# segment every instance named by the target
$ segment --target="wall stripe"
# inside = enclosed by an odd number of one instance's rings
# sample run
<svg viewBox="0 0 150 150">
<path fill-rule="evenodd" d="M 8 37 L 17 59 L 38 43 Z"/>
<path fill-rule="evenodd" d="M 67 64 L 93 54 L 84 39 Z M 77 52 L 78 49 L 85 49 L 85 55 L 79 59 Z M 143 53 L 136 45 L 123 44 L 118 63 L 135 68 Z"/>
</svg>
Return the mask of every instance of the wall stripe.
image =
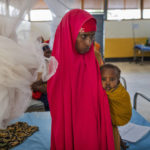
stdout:
<svg viewBox="0 0 150 150">
<path fill-rule="evenodd" d="M 134 44 L 132 43 L 134 43 L 132 38 L 112 38 L 108 39 L 105 39 L 105 45 L 104 58 L 114 58 L 133 57 L 134 52 L 133 50 Z M 136 38 L 135 40 L 137 44 L 145 44 L 147 38 Z M 146 53 L 145 52 L 145 56 L 150 56 L 150 52 Z M 137 54 L 140 56 L 140 53 Z"/>
</svg>

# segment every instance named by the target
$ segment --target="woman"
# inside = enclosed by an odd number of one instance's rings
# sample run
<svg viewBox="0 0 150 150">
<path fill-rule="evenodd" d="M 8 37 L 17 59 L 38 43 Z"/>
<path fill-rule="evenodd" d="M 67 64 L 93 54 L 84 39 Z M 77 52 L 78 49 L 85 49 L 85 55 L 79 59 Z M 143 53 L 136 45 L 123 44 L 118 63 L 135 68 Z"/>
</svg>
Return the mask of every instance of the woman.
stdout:
<svg viewBox="0 0 150 150">
<path fill-rule="evenodd" d="M 94 49 L 93 45 L 94 37 L 96 29 L 96 21 L 90 14 L 83 10 L 75 9 L 68 12 L 63 18 L 56 31 L 53 49 L 52 54 L 57 60 L 59 65 L 55 75 L 48 81 L 47 90 L 48 98 L 50 106 L 52 119 L 51 150 L 114 150 L 114 145 L 112 129 L 108 100 L 102 86 L 98 63 L 94 54 Z"/>
</svg>

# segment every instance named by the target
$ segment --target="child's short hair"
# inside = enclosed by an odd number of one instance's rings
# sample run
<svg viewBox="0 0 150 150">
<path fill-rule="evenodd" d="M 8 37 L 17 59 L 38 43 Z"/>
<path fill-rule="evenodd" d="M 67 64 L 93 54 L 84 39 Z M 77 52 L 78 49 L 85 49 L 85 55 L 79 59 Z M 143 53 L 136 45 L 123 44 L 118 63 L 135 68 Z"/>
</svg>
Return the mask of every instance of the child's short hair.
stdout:
<svg viewBox="0 0 150 150">
<path fill-rule="evenodd" d="M 101 73 L 103 69 L 111 69 L 115 70 L 119 80 L 120 78 L 121 70 L 116 66 L 112 64 L 105 64 L 100 67 L 100 71 Z"/>
</svg>

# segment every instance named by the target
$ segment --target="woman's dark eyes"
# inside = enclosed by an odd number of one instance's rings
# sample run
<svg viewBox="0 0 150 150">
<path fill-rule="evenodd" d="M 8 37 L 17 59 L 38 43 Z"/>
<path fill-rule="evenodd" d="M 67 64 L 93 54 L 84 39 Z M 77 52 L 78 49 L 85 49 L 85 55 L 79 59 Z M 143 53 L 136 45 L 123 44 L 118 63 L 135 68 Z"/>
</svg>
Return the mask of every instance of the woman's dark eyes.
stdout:
<svg viewBox="0 0 150 150">
<path fill-rule="evenodd" d="M 81 37 L 82 39 L 86 39 L 88 36 L 91 40 L 95 40 L 95 35 L 90 35 L 82 34 Z"/>
<path fill-rule="evenodd" d="M 82 39 L 86 39 L 87 35 L 82 34 L 82 36 L 81 34 Z"/>
</svg>

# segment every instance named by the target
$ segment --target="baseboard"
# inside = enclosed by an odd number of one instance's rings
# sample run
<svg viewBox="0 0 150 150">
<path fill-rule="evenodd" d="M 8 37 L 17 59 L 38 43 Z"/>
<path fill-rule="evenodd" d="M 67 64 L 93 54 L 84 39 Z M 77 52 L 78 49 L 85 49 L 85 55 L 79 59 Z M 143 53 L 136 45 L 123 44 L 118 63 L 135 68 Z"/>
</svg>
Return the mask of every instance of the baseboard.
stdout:
<svg viewBox="0 0 150 150">
<path fill-rule="evenodd" d="M 133 61 L 133 57 L 126 57 L 124 58 L 105 58 L 104 61 L 107 62 L 132 62 Z M 150 61 L 150 57 L 144 57 L 144 61 Z M 141 59 L 141 57 L 137 57 L 137 60 L 135 61 L 140 61 Z"/>
</svg>

